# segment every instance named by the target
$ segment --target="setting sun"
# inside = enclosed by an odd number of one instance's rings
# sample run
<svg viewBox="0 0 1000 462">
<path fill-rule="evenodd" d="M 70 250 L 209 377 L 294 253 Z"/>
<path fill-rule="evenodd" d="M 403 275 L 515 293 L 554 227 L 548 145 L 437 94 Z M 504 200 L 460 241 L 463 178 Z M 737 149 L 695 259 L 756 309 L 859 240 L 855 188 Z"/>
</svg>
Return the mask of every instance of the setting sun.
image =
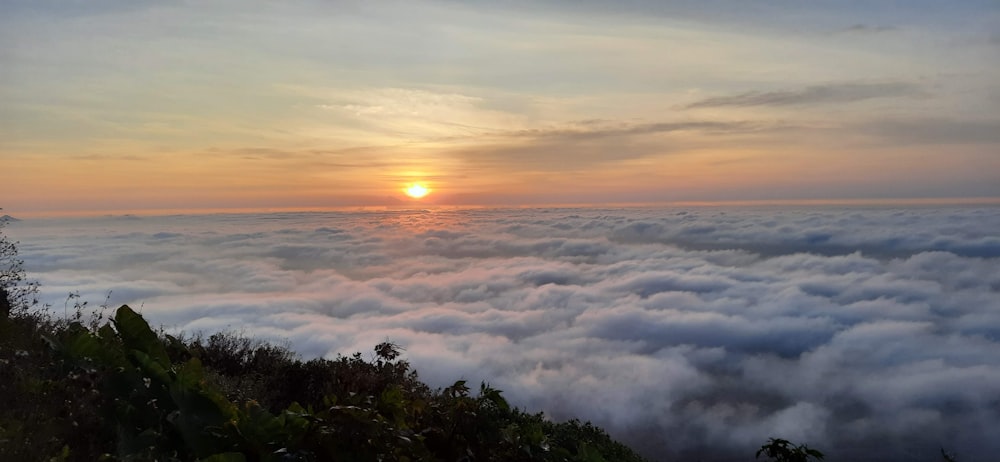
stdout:
<svg viewBox="0 0 1000 462">
<path fill-rule="evenodd" d="M 410 197 L 418 199 L 423 197 L 427 195 L 430 191 L 429 189 L 422 185 L 418 183 L 412 185 L 405 189 L 405 193 Z"/>
</svg>

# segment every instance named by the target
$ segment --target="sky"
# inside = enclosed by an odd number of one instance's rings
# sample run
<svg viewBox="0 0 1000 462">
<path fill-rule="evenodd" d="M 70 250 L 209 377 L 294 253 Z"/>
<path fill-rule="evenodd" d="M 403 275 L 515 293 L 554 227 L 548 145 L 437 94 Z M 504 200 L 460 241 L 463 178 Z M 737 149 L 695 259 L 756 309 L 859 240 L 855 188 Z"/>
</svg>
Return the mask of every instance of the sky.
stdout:
<svg viewBox="0 0 1000 462">
<path fill-rule="evenodd" d="M 687 1 L 409 2 L 267 1 L 1 0 L 0 17 L 0 205 L 11 215 L 130 210 L 287 209 L 413 205 L 403 190 L 416 182 L 431 190 L 421 205 L 524 205 L 727 201 L 1000 198 L 1000 5 L 995 1 Z"/>
<path fill-rule="evenodd" d="M 58 317 L 73 312 L 72 292 L 91 306 L 130 304 L 155 325 L 174 333 L 233 331 L 287 345 L 304 358 L 357 353 L 373 358 L 372 347 L 386 340 L 397 343 L 422 379 L 435 388 L 461 380 L 490 382 L 514 405 L 558 419 L 587 419 L 654 460 L 744 461 L 771 436 L 820 449 L 832 460 L 939 461 L 942 447 L 969 461 L 993 460 L 998 452 L 1000 356 L 1000 207 L 996 206 L 879 206 L 459 209 L 152 216 L 127 215 L 28 219 L 8 223 L 4 231 L 17 241 L 29 275 L 42 283 L 42 299 Z"/>
</svg>

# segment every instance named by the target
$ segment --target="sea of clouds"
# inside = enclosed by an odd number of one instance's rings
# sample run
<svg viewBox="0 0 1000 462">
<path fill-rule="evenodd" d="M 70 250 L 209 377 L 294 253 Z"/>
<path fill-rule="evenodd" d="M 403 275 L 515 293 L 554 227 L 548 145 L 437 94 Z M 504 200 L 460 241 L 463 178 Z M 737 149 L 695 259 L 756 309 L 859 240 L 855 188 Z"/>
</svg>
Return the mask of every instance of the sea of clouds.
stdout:
<svg viewBox="0 0 1000 462">
<path fill-rule="evenodd" d="M 768 437 L 778 436 L 825 450 L 831 460 L 938 460 L 941 445 L 968 461 L 987 460 L 1000 452 L 1000 236 L 1000 207 L 826 207 L 807 208 L 491 209 L 293 213 L 39 219 L 10 223 L 4 231 L 17 240 L 29 274 L 43 283 L 43 300 L 61 314 L 71 292 L 92 303 L 131 304 L 154 324 L 186 333 L 237 330 L 288 344 L 305 358 L 367 351 L 387 338 L 405 348 L 405 356 L 431 386 L 445 386 L 461 378 L 488 382 L 501 389 L 513 404 L 560 419 L 588 419 L 654 459 L 747 460 Z"/>
</svg>

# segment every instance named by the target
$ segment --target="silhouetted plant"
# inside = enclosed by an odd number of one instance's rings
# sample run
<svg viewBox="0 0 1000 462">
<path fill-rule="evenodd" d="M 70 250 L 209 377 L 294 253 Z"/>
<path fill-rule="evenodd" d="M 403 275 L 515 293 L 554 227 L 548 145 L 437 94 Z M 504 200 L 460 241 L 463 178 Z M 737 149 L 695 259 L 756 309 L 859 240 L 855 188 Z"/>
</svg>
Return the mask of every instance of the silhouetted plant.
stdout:
<svg viewBox="0 0 1000 462">
<path fill-rule="evenodd" d="M 822 452 L 812 449 L 805 445 L 795 445 L 787 440 L 776 438 L 770 438 L 768 442 L 762 446 L 756 453 L 755 458 L 760 458 L 762 454 L 777 462 L 808 462 L 811 457 L 817 460 L 823 460 L 824 456 Z"/>
<path fill-rule="evenodd" d="M 24 261 L 19 258 L 16 242 L 10 240 L 2 231 L 8 222 L 4 219 L 0 219 L 0 317 L 7 317 L 13 314 L 26 314 L 30 309 L 38 304 L 37 296 L 39 285 L 36 281 L 29 281 L 23 268 Z"/>
<path fill-rule="evenodd" d="M 37 361 L 36 367 L 16 367 L 17 379 L 0 385 L 12 405 L 0 411 L 0 460 L 127 460 L 284 461 L 338 460 L 426 461 L 443 460 L 512 461 L 642 461 L 639 457 L 588 424 L 556 424 L 511 408 L 500 391 L 482 382 L 475 396 L 463 380 L 439 391 L 431 391 L 399 357 L 402 349 L 388 341 L 378 345 L 372 362 L 363 360 L 360 355 L 300 362 L 288 350 L 225 333 L 187 341 L 152 330 L 143 318 L 127 306 L 120 307 L 108 323 L 95 327 L 72 319 L 49 327 L 27 356 Z M 261 386 L 231 394 L 240 377 L 250 377 Z M 280 403 L 294 397 L 297 386 L 307 384 L 303 402 Z M 44 392 L 32 387 L 40 378 L 54 387 Z"/>
</svg>

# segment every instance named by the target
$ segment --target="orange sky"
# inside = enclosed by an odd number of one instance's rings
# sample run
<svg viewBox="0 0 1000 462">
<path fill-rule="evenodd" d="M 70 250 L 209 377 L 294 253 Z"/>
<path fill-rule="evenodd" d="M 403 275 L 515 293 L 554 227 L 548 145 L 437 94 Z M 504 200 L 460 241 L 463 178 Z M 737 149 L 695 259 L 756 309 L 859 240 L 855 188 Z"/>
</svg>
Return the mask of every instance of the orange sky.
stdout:
<svg viewBox="0 0 1000 462">
<path fill-rule="evenodd" d="M 827 1 L 780 9 L 757 5 L 737 14 L 682 2 L 607 8 L 599 4 L 512 4 L 507 7 L 430 2 L 345 5 L 306 1 L 250 6 L 210 2 L 199 6 L 106 1 L 59 8 L 20 2 L 0 7 L 0 206 L 13 215 L 81 211 L 241 208 L 304 208 L 414 204 L 402 190 L 417 181 L 433 190 L 420 204 L 489 205 L 703 201 L 1000 197 L 1000 18 L 1000 9 L 990 3 L 920 4 L 909 10 L 874 6 L 858 9 Z"/>
</svg>

